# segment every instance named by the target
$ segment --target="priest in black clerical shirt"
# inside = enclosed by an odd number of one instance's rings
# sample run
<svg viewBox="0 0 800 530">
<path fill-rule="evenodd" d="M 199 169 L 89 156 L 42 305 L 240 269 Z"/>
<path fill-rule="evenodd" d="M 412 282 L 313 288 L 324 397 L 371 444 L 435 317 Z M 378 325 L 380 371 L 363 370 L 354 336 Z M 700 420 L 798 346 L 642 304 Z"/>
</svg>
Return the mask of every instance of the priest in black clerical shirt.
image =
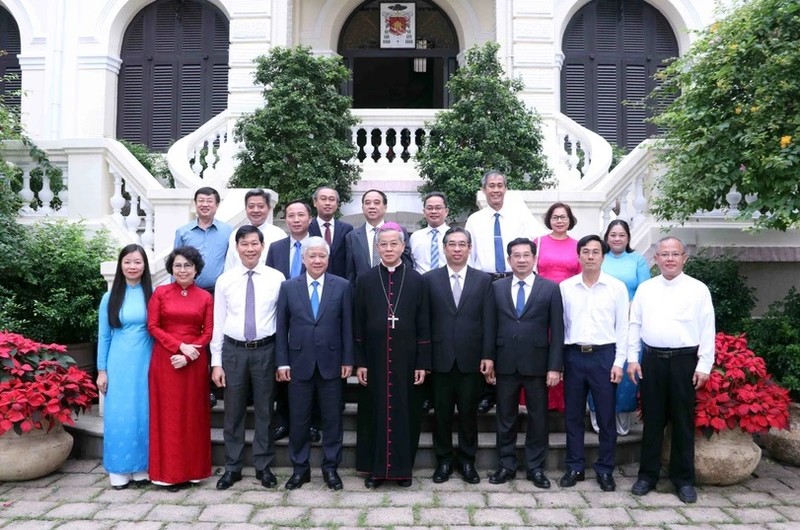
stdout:
<svg viewBox="0 0 800 530">
<path fill-rule="evenodd" d="M 368 474 L 364 485 L 370 489 L 376 488 L 385 480 L 397 481 L 399 486 L 408 487 L 412 482 L 412 470 L 419 439 L 422 395 L 420 385 L 424 382 L 426 371 L 430 370 L 430 331 L 428 306 L 420 275 L 401 261 L 405 243 L 401 227 L 394 222 L 383 223 L 379 231 L 378 244 L 381 263 L 358 277 L 356 287 L 354 328 L 356 372 L 362 388 L 358 406 L 357 471 Z"/>
</svg>

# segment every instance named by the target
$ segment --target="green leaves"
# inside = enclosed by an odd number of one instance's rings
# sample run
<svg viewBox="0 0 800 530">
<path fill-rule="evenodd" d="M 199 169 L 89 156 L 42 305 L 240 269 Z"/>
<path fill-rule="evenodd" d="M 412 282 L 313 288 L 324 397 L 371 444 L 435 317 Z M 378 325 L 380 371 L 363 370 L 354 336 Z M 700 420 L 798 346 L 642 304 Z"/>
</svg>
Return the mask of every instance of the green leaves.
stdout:
<svg viewBox="0 0 800 530">
<path fill-rule="evenodd" d="M 338 191 L 343 202 L 349 201 L 353 184 L 360 178 L 360 167 L 351 162 L 357 152 L 351 140 L 351 127 L 358 123 L 350 112 L 351 100 L 337 93 L 339 86 L 348 81 L 350 74 L 346 67 L 336 58 L 314 57 L 307 47 L 287 48 L 277 47 L 270 50 L 269 55 L 258 58 L 255 82 L 264 85 L 265 106 L 240 119 L 235 128 L 236 140 L 244 140 L 245 148 L 239 155 L 240 163 L 231 181 L 232 186 L 270 188 L 278 192 L 284 204 L 296 199 L 309 200 L 314 190 L 321 185 L 332 185 Z"/>
<path fill-rule="evenodd" d="M 800 219 L 800 196 L 796 187 L 800 179 L 800 46 L 800 3 L 781 0 L 753 0 L 742 5 L 701 33 L 689 52 L 666 69 L 664 88 L 651 96 L 656 106 L 679 94 L 653 121 L 665 131 L 658 146 L 665 149 L 659 157 L 667 171 L 658 185 L 653 212 L 663 219 L 684 221 L 697 211 L 727 206 L 725 195 L 734 184 L 741 194 L 759 197 L 753 202 L 743 201 L 738 205 L 744 219 L 759 214 L 756 227 L 783 230 L 798 226 Z"/>
<path fill-rule="evenodd" d="M 423 194 L 433 191 L 441 191 L 447 195 L 451 215 L 455 217 L 476 210 L 475 193 L 479 189 L 482 174 L 493 168 L 505 172 L 511 189 L 539 189 L 550 186 L 552 174 L 541 151 L 542 144 L 541 119 L 516 96 L 524 86 L 521 79 L 507 79 L 497 58 L 498 44 L 489 42 L 482 46 L 475 46 L 466 52 L 466 62 L 449 81 L 448 88 L 456 101 L 450 108 L 437 114 L 433 123 L 428 124 L 432 133 L 417 155 L 417 166 L 424 181 L 418 190 Z M 523 177 L 526 173 L 531 177 L 526 181 Z"/>
</svg>

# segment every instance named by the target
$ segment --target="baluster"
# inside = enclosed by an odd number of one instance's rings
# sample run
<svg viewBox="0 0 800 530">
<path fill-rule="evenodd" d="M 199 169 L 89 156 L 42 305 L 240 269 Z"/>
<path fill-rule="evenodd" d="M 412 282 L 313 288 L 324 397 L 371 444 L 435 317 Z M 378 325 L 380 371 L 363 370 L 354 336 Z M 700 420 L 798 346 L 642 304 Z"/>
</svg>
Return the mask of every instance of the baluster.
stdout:
<svg viewBox="0 0 800 530">
<path fill-rule="evenodd" d="M 603 208 L 602 215 L 602 222 L 601 231 L 605 229 L 608 225 L 611 219 L 611 213 L 613 208 L 612 204 L 608 204 Z"/>
<path fill-rule="evenodd" d="M 193 150 L 193 154 L 192 157 L 194 161 L 192 165 L 192 171 L 196 176 L 200 177 L 203 168 L 201 163 L 200 156 L 201 151 L 203 146 L 201 141 L 197 146 L 196 144 Z"/>
<path fill-rule="evenodd" d="M 635 178 L 635 194 L 633 202 L 634 214 L 634 219 L 632 220 L 631 227 L 640 221 L 644 218 L 647 205 L 647 200 L 644 193 L 644 186 L 645 174 L 643 173 Z"/>
<path fill-rule="evenodd" d="M 141 235 L 141 245 L 148 251 L 154 251 L 154 210 L 151 204 L 147 201 L 140 197 L 140 201 L 141 207 L 145 214 L 144 217 L 145 224 L 143 233 Z"/>
<path fill-rule="evenodd" d="M 121 209 L 125 206 L 125 200 L 122 194 L 122 176 L 113 168 L 109 166 L 109 171 L 112 175 L 114 180 L 114 193 L 109 201 L 112 208 L 112 213 L 111 217 L 121 226 L 124 226 L 124 219 L 121 213 Z"/>
<path fill-rule="evenodd" d="M 409 143 L 407 149 L 406 149 L 409 156 L 408 161 L 409 163 L 413 163 L 419 150 L 419 146 L 417 143 L 417 134 L 420 129 L 412 128 L 407 129 L 409 130 Z M 424 141 L 425 137 L 427 136 L 427 132 L 423 129 L 421 129 L 420 141 Z"/>
<path fill-rule="evenodd" d="M 630 197 L 632 194 L 633 188 L 632 184 L 625 188 L 622 192 L 619 197 L 620 205 L 620 209 L 619 213 L 618 218 L 622 219 L 629 223 L 632 221 L 633 216 L 629 205 Z"/>
<path fill-rule="evenodd" d="M 752 206 L 758 199 L 758 194 L 754 193 L 746 194 L 744 198 L 748 205 L 748 206 Z M 762 214 L 759 210 L 755 210 L 752 215 L 752 219 L 756 220 L 760 218 Z"/>
<path fill-rule="evenodd" d="M 387 156 L 389 149 L 387 138 L 389 127 L 380 127 L 376 129 L 380 131 L 379 139 L 379 143 L 377 147 L 379 155 L 377 162 L 380 164 L 389 163 Z"/>
<path fill-rule="evenodd" d="M 53 213 L 51 206 L 51 202 L 55 195 L 51 189 L 50 178 L 45 169 L 43 169 L 42 180 L 42 188 L 38 195 L 42 205 L 39 210 L 42 215 L 49 215 Z"/>
<path fill-rule="evenodd" d="M 731 187 L 731 188 L 728 194 L 725 196 L 729 206 L 727 213 L 728 217 L 737 217 L 740 213 L 738 206 L 742 198 L 742 194 L 738 192 L 736 185 Z"/>
<path fill-rule="evenodd" d="M 35 193 L 32 191 L 30 183 L 31 179 L 30 172 L 30 168 L 23 168 L 23 181 L 22 188 L 19 193 L 23 203 L 19 213 L 29 214 L 34 211 L 31 204 L 35 197 Z"/>
<path fill-rule="evenodd" d="M 216 133 L 213 133 L 206 138 L 206 146 L 207 150 L 204 159 L 206 167 L 202 175 L 203 180 L 209 183 L 208 185 L 213 186 L 217 185 L 217 179 L 215 166 L 216 162 L 216 156 L 214 144 L 216 137 Z"/>
<path fill-rule="evenodd" d="M 65 164 L 56 166 L 61 170 L 61 174 L 62 186 L 60 191 L 56 194 L 61 204 L 58 211 L 58 215 L 66 217 L 69 217 L 68 198 L 69 179 L 68 168 Z"/>
<path fill-rule="evenodd" d="M 138 233 L 138 229 L 140 224 L 141 219 L 138 213 L 139 196 L 135 191 L 129 188 L 128 192 L 130 196 L 130 206 L 129 213 L 125 220 L 125 225 L 129 233 L 133 235 L 137 243 L 141 243 Z"/>
</svg>

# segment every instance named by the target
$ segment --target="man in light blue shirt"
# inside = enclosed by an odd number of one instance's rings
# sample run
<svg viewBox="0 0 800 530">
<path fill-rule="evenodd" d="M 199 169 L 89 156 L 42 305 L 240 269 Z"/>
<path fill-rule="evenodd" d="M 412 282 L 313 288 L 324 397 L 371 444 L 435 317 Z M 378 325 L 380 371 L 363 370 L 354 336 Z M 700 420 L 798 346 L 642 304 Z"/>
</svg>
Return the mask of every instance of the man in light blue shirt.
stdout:
<svg viewBox="0 0 800 530">
<path fill-rule="evenodd" d="M 210 187 L 201 187 L 194 193 L 194 200 L 197 219 L 177 229 L 175 236 L 174 248 L 185 246 L 195 247 L 201 254 L 205 263 L 202 273 L 194 280 L 198 286 L 214 294 L 214 287 L 217 279 L 223 272 L 229 239 L 232 232 L 231 226 L 214 218 L 220 202 L 220 195 L 216 190 Z"/>
</svg>

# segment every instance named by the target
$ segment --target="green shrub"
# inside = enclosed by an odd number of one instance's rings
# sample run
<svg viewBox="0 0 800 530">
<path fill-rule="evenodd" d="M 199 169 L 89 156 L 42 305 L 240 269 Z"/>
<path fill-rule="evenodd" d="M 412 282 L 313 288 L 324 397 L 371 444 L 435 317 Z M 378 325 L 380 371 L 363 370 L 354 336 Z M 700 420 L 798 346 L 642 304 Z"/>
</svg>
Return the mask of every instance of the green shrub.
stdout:
<svg viewBox="0 0 800 530">
<path fill-rule="evenodd" d="M 739 274 L 737 261 L 730 257 L 712 258 L 701 254 L 690 258 L 685 267 L 684 272 L 706 284 L 711 294 L 715 313 L 716 331 L 731 334 L 742 332 L 746 323 L 750 319 L 751 313 L 756 304 L 755 289 L 747 285 L 745 277 Z"/>
<path fill-rule="evenodd" d="M 764 358 L 768 370 L 779 384 L 790 390 L 793 400 L 800 401 L 800 294 L 793 286 L 784 298 L 770 305 L 769 310 L 762 318 L 750 321 L 746 328 L 750 348 L 757 354 Z"/>
</svg>

